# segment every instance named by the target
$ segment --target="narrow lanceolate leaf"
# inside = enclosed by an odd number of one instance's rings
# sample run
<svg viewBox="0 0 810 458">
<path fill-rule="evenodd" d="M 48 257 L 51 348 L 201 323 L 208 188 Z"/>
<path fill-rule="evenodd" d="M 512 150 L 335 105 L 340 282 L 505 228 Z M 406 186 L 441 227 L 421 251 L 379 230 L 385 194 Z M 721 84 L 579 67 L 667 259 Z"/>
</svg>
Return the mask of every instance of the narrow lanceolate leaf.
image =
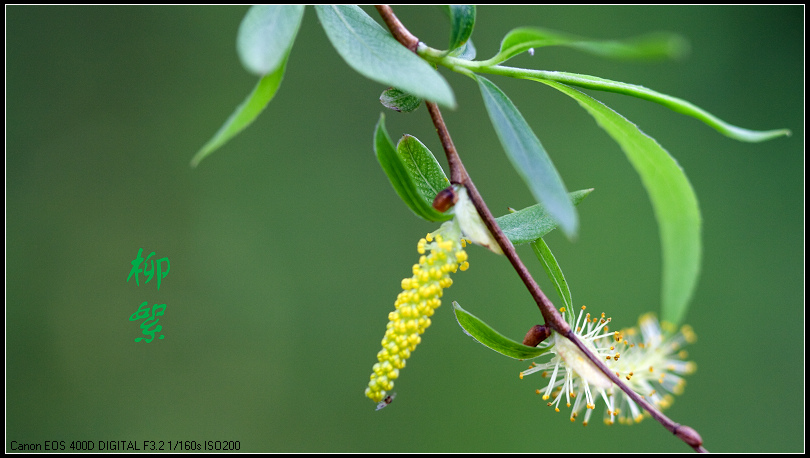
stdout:
<svg viewBox="0 0 810 458">
<path fill-rule="evenodd" d="M 286 62 L 286 58 L 281 66 L 273 72 L 260 79 L 257 85 L 243 103 L 239 105 L 218 131 L 214 135 L 194 156 L 191 161 L 191 166 L 196 167 L 202 160 L 250 125 L 265 108 L 275 95 L 283 78 Z"/>
<path fill-rule="evenodd" d="M 540 142 L 523 117 L 512 102 L 503 92 L 487 79 L 476 76 L 491 121 L 508 157 L 520 176 L 526 183 L 537 201 L 543 204 L 549 213 L 558 223 L 567 236 L 572 237 L 576 234 L 578 224 L 576 212 L 560 176 Z"/>
<path fill-rule="evenodd" d="M 476 11 L 475 5 L 449 5 L 449 15 L 451 27 L 451 33 L 449 50 L 454 50 L 460 47 L 466 43 L 470 37 L 473 31 L 475 21 Z"/>
<path fill-rule="evenodd" d="M 416 110 L 422 102 L 422 100 L 412 95 L 395 88 L 388 88 L 381 94 L 380 99 L 381 104 L 387 108 L 399 112 L 410 112 Z"/>
<path fill-rule="evenodd" d="M 503 62 L 515 56 L 532 48 L 538 48 L 548 46 L 567 46 L 604 57 L 626 59 L 654 59 L 677 58 L 682 56 L 688 52 L 688 44 L 685 39 L 675 34 L 661 32 L 620 40 L 595 40 L 561 32 L 541 28 L 527 27 L 522 27 L 511 30 L 502 41 L 499 53 L 486 63 L 492 65 Z"/>
<path fill-rule="evenodd" d="M 450 182 L 440 165 L 431 151 L 416 138 L 410 135 L 406 135 L 398 142 L 396 150 L 417 190 L 425 202 L 431 206 L 437 194 L 442 190 L 450 186 Z"/>
<path fill-rule="evenodd" d="M 724 135 L 740 141 L 753 142 L 765 141 L 782 136 L 788 136 L 792 133 L 787 129 L 779 129 L 764 131 L 750 130 L 729 124 L 704 110 L 684 100 L 654 91 L 645 87 L 601 78 L 587 75 L 569 73 L 531 70 L 532 71 L 520 72 L 526 75 L 517 77 L 544 82 L 553 81 L 584 88 L 618 93 L 633 96 L 663 105 L 679 113 L 693 117 L 712 127 Z"/>
<path fill-rule="evenodd" d="M 533 250 L 542 264 L 549 278 L 553 283 L 558 293 L 562 299 L 567 310 L 572 310 L 573 305 L 570 291 L 562 271 L 550 249 L 541 237 L 531 244 Z"/>
<path fill-rule="evenodd" d="M 191 161 L 191 166 L 196 167 L 201 161 L 251 124 L 265 108 L 275 95 L 281 83 L 292 46 L 303 16 L 304 6 L 272 6 L 253 6 L 248 12 L 240 25 L 237 41 L 237 50 L 244 66 L 250 71 L 262 77 L 243 103 L 239 105 L 216 133 L 194 156 Z"/>
<path fill-rule="evenodd" d="M 535 358 L 547 352 L 549 348 L 540 348 L 527 346 L 503 336 L 477 317 L 464 310 L 455 300 L 453 304 L 455 315 L 458 322 L 466 333 L 485 346 L 493 350 L 506 356 L 520 360 Z"/>
<path fill-rule="evenodd" d="M 532 242 L 537 239 L 546 235 L 557 227 L 557 223 L 548 213 L 541 203 L 499 217 L 495 220 L 504 233 L 515 246 Z M 569 195 L 573 204 L 578 206 L 593 190 L 593 188 L 571 192 Z"/>
<path fill-rule="evenodd" d="M 257 75 L 263 76 L 274 71 L 284 63 L 301 24 L 304 12 L 304 5 L 257 5 L 251 7 L 245 16 L 240 25 L 237 37 L 237 48 L 238 54 L 244 66 L 248 71 Z"/>
<path fill-rule="evenodd" d="M 684 172 L 674 159 L 653 139 L 642 132 L 632 123 L 600 102 L 570 87 L 550 81 L 543 82 L 574 98 L 620 146 L 633 166 L 639 174 L 650 198 L 659 227 L 662 248 L 663 268 L 662 293 L 662 319 L 677 324 L 682 321 L 696 286 L 701 260 L 701 217 L 696 196 Z"/>
<path fill-rule="evenodd" d="M 448 56 L 466 60 L 471 60 L 475 59 L 477 51 L 472 41 L 469 37 L 473 29 L 475 17 L 475 5 L 438 5 L 444 11 L 451 23 L 451 34 L 450 47 L 447 53 Z M 470 32 L 463 43 L 454 45 L 454 43 L 459 43 L 465 34 L 465 29 Z M 466 22 L 469 26 L 467 27 L 463 26 Z"/>
<path fill-rule="evenodd" d="M 448 54 L 449 56 L 465 60 L 471 60 L 475 59 L 477 51 L 470 38 L 464 45 L 452 51 Z"/>
<path fill-rule="evenodd" d="M 449 220 L 452 216 L 438 212 L 432 206 L 432 197 L 429 203 L 418 188 L 414 177 L 419 175 L 411 172 L 397 152 L 385 128 L 383 115 L 382 114 L 375 129 L 374 142 L 374 149 L 378 160 L 397 194 L 416 215 L 430 222 Z"/>
<path fill-rule="evenodd" d="M 351 5 L 315 5 L 316 12 L 329 40 L 347 64 L 363 76 L 388 86 L 392 86 L 416 96 L 455 109 L 456 102 L 452 91 L 448 83 L 432 66 L 396 41 L 387 30 L 382 27 L 357 6 Z"/>
</svg>

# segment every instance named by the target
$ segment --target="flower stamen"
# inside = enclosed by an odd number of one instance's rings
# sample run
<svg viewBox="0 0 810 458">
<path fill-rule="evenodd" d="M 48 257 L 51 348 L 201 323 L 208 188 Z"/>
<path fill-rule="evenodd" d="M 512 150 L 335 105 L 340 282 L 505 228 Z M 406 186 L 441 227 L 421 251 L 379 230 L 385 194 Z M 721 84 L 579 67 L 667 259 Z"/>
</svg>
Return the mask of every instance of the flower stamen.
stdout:
<svg viewBox="0 0 810 458">
<path fill-rule="evenodd" d="M 673 333 L 674 327 L 662 326 L 652 314 L 641 316 L 638 329 L 608 332 L 608 324 L 612 320 L 603 314 L 593 318 L 583 305 L 575 320 L 572 312 L 566 313 L 564 307 L 560 310 L 567 322 L 574 322 L 573 330 L 587 347 L 596 355 L 620 378 L 623 373 L 628 386 L 644 397 L 657 408 L 662 409 L 671 405 L 674 399 L 671 394 L 681 394 L 686 382 L 681 376 L 695 372 L 695 363 L 683 361 L 687 353 L 681 349 L 682 345 L 696 341 L 694 331 L 686 325 L 677 333 Z M 596 400 L 601 398 L 605 404 L 604 422 L 612 425 L 617 418 L 620 424 L 630 424 L 641 421 L 644 416 L 638 406 L 625 393 L 620 390 L 568 339 L 556 332 L 538 346 L 549 348 L 552 359 L 544 364 L 532 363 L 532 367 L 521 374 L 527 375 L 540 371 L 547 375 L 546 371 L 553 368 L 548 385 L 543 392 L 543 399 L 558 411 L 564 391 L 568 408 L 574 398 L 570 421 L 575 421 L 580 410 L 585 409 L 583 424 L 587 425 L 591 415 L 596 406 Z M 561 372 L 562 380 L 556 380 Z"/>
</svg>

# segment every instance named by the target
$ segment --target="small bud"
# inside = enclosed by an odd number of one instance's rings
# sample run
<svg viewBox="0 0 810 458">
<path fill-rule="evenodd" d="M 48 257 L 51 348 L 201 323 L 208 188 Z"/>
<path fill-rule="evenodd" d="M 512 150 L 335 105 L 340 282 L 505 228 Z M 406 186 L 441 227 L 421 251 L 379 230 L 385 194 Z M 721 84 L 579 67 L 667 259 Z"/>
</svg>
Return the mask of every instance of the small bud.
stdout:
<svg viewBox="0 0 810 458">
<path fill-rule="evenodd" d="M 434 199 L 432 206 L 438 211 L 442 212 L 446 211 L 455 205 L 458 200 L 458 196 L 452 186 L 451 186 L 444 189 L 438 193 Z"/>
<path fill-rule="evenodd" d="M 551 329 L 543 325 L 535 325 L 529 330 L 523 340 L 523 344 L 531 347 L 535 347 L 551 335 Z"/>
<path fill-rule="evenodd" d="M 678 425 L 673 433 L 680 438 L 689 445 L 693 447 L 698 447 L 702 446 L 702 439 L 700 435 L 693 429 L 685 425 Z"/>
</svg>

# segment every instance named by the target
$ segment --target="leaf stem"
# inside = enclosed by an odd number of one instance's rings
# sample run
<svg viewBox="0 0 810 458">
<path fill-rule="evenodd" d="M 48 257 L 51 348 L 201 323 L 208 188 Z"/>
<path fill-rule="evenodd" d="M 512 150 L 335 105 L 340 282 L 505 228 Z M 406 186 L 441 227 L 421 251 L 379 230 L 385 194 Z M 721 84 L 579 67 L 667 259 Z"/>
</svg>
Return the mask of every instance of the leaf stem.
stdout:
<svg viewBox="0 0 810 458">
<path fill-rule="evenodd" d="M 438 106 L 433 102 L 425 102 L 447 157 L 451 173 L 451 182 L 462 184 L 466 187 L 471 200 L 485 224 L 512 265 L 536 302 L 544 318 L 546 325 L 571 341 L 614 383 L 618 386 L 635 402 L 647 411 L 668 430 L 699 452 L 705 452 L 700 435 L 692 428 L 676 423 L 657 410 L 631 389 L 595 355 L 587 347 L 576 335 L 542 291 L 518 256 L 512 244 L 500 228 L 471 179 L 464 166 L 453 143 Z M 406 29 L 387 4 L 375 6 L 394 37 L 404 46 L 416 53 L 419 45 L 418 39 Z M 432 49 L 421 45 L 420 49 Z"/>
<path fill-rule="evenodd" d="M 510 67 L 491 63 L 492 59 L 485 61 L 470 61 L 445 55 L 440 51 L 422 44 L 417 48 L 417 53 L 426 60 L 432 63 L 444 66 L 456 72 L 468 75 L 472 72 L 476 72 L 538 81 L 542 80 L 553 81 L 586 89 L 617 93 L 642 99 L 662 105 L 674 111 L 697 119 L 726 136 L 740 141 L 753 142 L 767 141 L 778 137 L 791 135 L 790 129 L 775 129 L 766 131 L 752 130 L 730 124 L 701 108 L 685 100 L 655 91 L 643 86 L 610 80 L 593 76 L 581 74 Z"/>
</svg>

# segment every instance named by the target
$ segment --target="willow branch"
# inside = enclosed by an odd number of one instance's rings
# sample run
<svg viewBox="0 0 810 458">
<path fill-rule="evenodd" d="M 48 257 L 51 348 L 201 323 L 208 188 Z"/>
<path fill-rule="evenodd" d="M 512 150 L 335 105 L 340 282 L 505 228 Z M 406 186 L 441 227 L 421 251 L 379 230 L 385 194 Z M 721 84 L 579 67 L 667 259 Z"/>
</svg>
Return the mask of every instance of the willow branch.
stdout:
<svg viewBox="0 0 810 458">
<path fill-rule="evenodd" d="M 480 216 L 513 266 L 535 300 L 547 325 L 571 341 L 614 383 L 618 386 L 635 402 L 648 412 L 668 430 L 699 452 L 705 452 L 700 435 L 690 427 L 678 424 L 657 410 L 628 386 L 595 355 L 578 337 L 557 311 L 555 307 L 542 291 L 518 256 L 512 244 L 499 227 L 488 207 L 472 182 L 453 144 L 437 105 L 430 102 L 426 102 L 429 111 L 440 138 L 451 168 L 451 176 L 459 176 Z M 454 173 L 453 164 L 459 169 Z"/>
<path fill-rule="evenodd" d="M 393 12 L 390 6 L 386 5 L 375 5 L 375 7 L 391 32 L 401 44 L 416 54 L 417 46 L 419 41 L 399 20 Z"/>
<path fill-rule="evenodd" d="M 426 105 L 445 152 L 451 172 L 451 182 L 462 184 L 467 188 L 470 199 L 487 227 L 536 302 L 544 318 L 546 325 L 573 342 L 590 361 L 635 402 L 647 411 L 668 430 L 698 452 L 705 452 L 700 435 L 692 428 L 673 421 L 652 406 L 628 386 L 613 372 L 581 341 L 542 291 L 518 256 L 511 242 L 501 229 L 472 181 L 463 164 L 453 143 L 438 106 L 434 103 L 426 101 Z M 409 32 L 387 5 L 378 5 L 376 8 L 394 37 L 403 45 L 415 53 L 419 42 L 418 38 Z M 527 339 L 538 339 L 529 335 L 536 331 L 534 327 L 527 335 Z"/>
<path fill-rule="evenodd" d="M 465 186 L 471 200 L 488 229 L 494 237 L 499 246 L 516 271 L 538 306 L 546 323 L 561 334 L 567 335 L 571 328 L 556 310 L 553 304 L 542 291 L 518 256 L 512 243 L 500 228 L 466 170 L 452 142 L 438 106 L 431 102 L 425 102 L 446 153 L 451 172 L 451 179 Z"/>
</svg>

